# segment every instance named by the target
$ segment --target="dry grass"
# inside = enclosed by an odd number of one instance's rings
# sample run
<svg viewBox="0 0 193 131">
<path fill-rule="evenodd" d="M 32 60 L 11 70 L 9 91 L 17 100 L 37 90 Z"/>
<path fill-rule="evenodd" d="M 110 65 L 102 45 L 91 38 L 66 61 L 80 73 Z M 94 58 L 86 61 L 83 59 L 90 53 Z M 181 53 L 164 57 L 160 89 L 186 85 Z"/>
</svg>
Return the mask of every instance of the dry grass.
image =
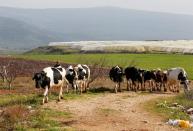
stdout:
<svg viewBox="0 0 193 131">
<path fill-rule="evenodd" d="M 29 117 L 29 111 L 25 106 L 19 105 L 15 105 L 13 106 L 9 106 L 5 109 L 1 115 L 0 120 L 0 129 L 3 130 L 13 130 L 17 128 L 17 124 L 18 125 L 25 123 Z"/>
</svg>

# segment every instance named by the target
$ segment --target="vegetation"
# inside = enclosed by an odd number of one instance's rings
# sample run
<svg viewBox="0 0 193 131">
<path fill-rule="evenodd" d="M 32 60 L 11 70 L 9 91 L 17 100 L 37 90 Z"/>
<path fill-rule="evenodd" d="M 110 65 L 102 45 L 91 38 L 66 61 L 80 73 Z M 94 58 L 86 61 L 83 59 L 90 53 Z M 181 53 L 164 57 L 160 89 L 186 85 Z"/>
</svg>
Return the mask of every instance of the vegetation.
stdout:
<svg viewBox="0 0 193 131">
<path fill-rule="evenodd" d="M 168 119 L 175 119 L 190 120 L 190 118 L 188 114 L 186 112 L 179 108 L 169 108 L 167 107 L 172 107 L 173 103 L 177 103 L 179 105 L 183 106 L 185 109 L 186 110 L 192 107 L 193 103 L 193 101 L 189 99 L 187 99 L 187 97 L 183 94 L 179 94 L 181 95 L 178 95 L 174 97 L 169 97 L 168 99 L 168 97 L 160 99 L 161 98 L 154 100 L 152 100 L 146 103 L 144 106 L 146 109 L 147 110 L 154 113 L 157 113 L 163 117 L 163 118 Z"/>
<path fill-rule="evenodd" d="M 104 66 L 109 67 L 107 66 L 119 65 L 125 67 L 129 65 L 135 65 L 138 67 L 148 69 L 154 69 L 159 68 L 166 69 L 174 67 L 184 67 L 187 72 L 190 78 L 193 79 L 193 67 L 192 69 L 193 61 L 193 56 L 191 55 L 170 54 L 76 54 L 56 55 L 42 55 L 38 54 L 40 55 L 20 55 L 16 56 L 16 57 L 28 59 L 33 60 L 37 60 L 58 61 L 66 63 L 84 63 L 92 65 L 95 61 L 99 61 L 103 58 L 107 59 L 104 61 L 106 61 Z"/>
</svg>

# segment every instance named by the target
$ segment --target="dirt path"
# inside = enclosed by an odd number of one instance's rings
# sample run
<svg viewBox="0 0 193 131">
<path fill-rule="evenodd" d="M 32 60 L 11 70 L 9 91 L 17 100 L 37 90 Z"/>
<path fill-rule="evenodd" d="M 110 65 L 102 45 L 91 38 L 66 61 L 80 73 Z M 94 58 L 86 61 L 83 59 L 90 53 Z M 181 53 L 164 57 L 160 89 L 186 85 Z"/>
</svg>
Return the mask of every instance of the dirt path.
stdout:
<svg viewBox="0 0 193 131">
<path fill-rule="evenodd" d="M 99 131 L 134 131 L 132 130 L 141 131 L 173 131 L 178 130 L 170 126 L 166 125 L 162 118 L 159 117 L 145 111 L 140 105 L 152 99 L 159 98 L 167 96 L 172 96 L 167 94 L 157 94 L 143 95 L 139 95 L 135 93 L 130 92 L 130 93 L 127 92 L 123 93 L 119 93 L 117 94 L 109 93 L 86 99 L 82 100 L 83 99 L 75 100 L 64 101 L 57 103 L 54 101 L 50 102 L 42 107 L 63 111 L 67 111 L 73 113 L 73 118 L 68 119 L 63 121 L 69 126 L 78 130 Z"/>
</svg>

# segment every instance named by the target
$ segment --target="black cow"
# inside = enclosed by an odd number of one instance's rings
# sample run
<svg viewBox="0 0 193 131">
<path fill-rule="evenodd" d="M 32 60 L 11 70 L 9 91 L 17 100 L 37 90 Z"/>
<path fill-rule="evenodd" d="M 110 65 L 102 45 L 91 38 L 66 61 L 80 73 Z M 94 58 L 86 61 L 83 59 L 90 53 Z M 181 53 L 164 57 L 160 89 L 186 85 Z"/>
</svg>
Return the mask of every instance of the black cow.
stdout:
<svg viewBox="0 0 193 131">
<path fill-rule="evenodd" d="M 127 67 L 125 70 L 125 74 L 127 81 L 127 90 L 132 90 L 137 91 L 138 88 L 139 90 L 139 83 L 140 83 L 142 88 L 143 84 L 143 76 L 144 70 L 136 68 L 137 67 Z"/>
<path fill-rule="evenodd" d="M 144 71 L 142 76 L 143 78 L 143 84 L 144 82 L 143 89 L 141 90 L 146 90 L 146 88 L 145 83 L 148 82 L 149 84 L 150 91 L 153 91 L 151 90 L 155 88 L 155 84 L 154 84 L 156 80 L 156 72 L 154 71 Z"/>
<path fill-rule="evenodd" d="M 122 92 L 121 91 L 120 83 L 123 81 L 123 74 L 124 76 L 123 72 L 123 68 L 118 66 L 114 66 L 114 68 L 113 66 L 109 73 L 109 76 L 112 81 L 116 83 L 115 88 L 115 93 L 117 93 L 117 88 L 118 86 L 118 91 Z"/>
</svg>

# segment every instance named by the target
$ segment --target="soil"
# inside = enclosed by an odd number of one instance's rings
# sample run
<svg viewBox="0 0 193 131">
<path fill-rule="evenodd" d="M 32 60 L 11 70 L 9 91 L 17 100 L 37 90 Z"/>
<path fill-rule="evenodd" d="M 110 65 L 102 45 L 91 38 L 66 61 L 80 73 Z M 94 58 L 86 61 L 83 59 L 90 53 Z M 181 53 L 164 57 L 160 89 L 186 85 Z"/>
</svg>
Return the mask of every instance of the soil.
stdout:
<svg viewBox="0 0 193 131">
<path fill-rule="evenodd" d="M 94 97 L 91 97 L 87 99 L 66 100 L 56 103 L 56 101 L 51 101 L 42 106 L 45 108 L 50 108 L 56 110 L 69 112 L 73 113 L 72 118 L 62 120 L 65 127 L 66 126 L 74 128 L 72 129 L 91 131 L 148 131 L 175 131 L 180 129 L 167 125 L 165 120 L 159 116 L 145 110 L 142 105 L 150 100 L 163 97 L 169 97 L 175 94 L 142 94 L 131 92 L 116 93 L 118 94 L 111 93 L 107 93 L 98 95 Z"/>
</svg>

